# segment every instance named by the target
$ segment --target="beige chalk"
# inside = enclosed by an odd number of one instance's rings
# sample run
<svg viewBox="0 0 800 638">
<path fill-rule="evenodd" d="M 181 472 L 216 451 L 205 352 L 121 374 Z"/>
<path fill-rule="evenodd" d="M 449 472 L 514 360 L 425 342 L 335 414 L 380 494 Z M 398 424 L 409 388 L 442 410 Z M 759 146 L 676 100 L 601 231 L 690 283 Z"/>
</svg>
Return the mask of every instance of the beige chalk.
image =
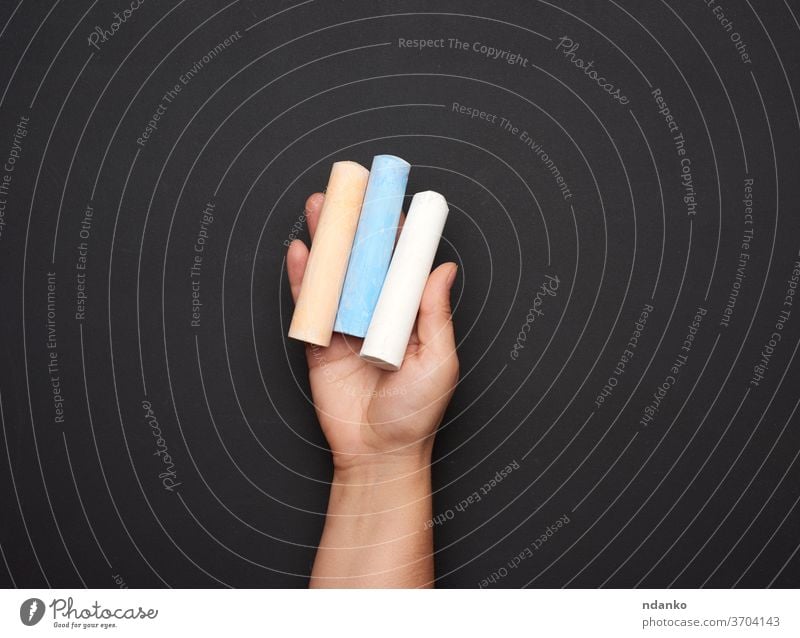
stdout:
<svg viewBox="0 0 800 638">
<path fill-rule="evenodd" d="M 289 331 L 289 337 L 324 347 L 329 345 L 333 331 L 337 310 L 370 171 L 356 162 L 341 161 L 333 164 L 325 194 L 325 198 L 304 274 L 300 293 L 296 304 Z"/>
</svg>

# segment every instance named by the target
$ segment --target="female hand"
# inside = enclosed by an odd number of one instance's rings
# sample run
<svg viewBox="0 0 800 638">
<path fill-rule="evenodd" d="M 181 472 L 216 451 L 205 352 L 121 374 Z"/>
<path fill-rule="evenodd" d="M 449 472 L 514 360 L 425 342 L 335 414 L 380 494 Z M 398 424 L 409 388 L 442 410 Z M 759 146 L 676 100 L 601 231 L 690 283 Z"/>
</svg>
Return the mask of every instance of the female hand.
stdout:
<svg viewBox="0 0 800 638">
<path fill-rule="evenodd" d="M 445 263 L 436 268 L 430 275 L 422 297 L 417 323 L 411 337 L 401 369 L 395 372 L 381 370 L 358 357 L 362 339 L 335 333 L 328 348 L 306 345 L 306 351 L 312 396 L 321 426 L 332 451 L 335 467 L 344 470 L 357 465 L 414 461 L 418 463 L 430 457 L 434 434 L 452 395 L 458 376 L 458 367 L 449 295 L 458 267 L 453 263 Z M 294 240 L 288 249 L 287 260 L 288 275 L 293 297 L 297 300 L 309 252 L 303 241 Z M 315 193 L 306 202 L 306 216 L 312 241 L 324 198 L 323 194 Z"/>
<path fill-rule="evenodd" d="M 318 418 L 333 454 L 334 472 L 325 525 L 310 579 L 310 587 L 431 587 L 434 581 L 431 488 L 430 465 L 434 435 L 458 381 L 458 366 L 449 297 L 457 266 L 447 262 L 431 272 L 424 290 L 416 324 L 399 372 L 381 370 L 358 357 L 362 340 L 336 333 L 327 348 L 306 345 L 311 391 Z M 287 253 L 288 276 L 294 300 L 298 297 L 309 252 L 302 241 L 294 240 Z M 306 216 L 312 241 L 324 199 L 318 192 L 307 199 Z"/>
</svg>

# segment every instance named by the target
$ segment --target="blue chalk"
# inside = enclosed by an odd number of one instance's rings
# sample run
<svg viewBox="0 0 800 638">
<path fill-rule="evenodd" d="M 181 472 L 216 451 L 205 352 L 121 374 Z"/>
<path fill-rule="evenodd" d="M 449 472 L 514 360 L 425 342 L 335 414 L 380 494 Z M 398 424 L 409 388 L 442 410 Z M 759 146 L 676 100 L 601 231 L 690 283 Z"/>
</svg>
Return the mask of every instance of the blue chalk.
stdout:
<svg viewBox="0 0 800 638">
<path fill-rule="evenodd" d="M 410 168 L 410 164 L 398 157 L 390 155 L 379 155 L 374 157 L 341 296 L 334 327 L 335 331 L 359 337 L 365 337 L 390 263 Z"/>
</svg>

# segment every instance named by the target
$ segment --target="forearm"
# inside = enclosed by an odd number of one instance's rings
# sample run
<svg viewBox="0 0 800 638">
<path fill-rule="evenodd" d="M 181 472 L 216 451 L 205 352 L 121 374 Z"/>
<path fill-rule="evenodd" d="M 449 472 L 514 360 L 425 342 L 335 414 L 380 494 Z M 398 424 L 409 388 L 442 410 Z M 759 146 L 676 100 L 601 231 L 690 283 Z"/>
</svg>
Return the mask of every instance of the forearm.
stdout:
<svg viewBox="0 0 800 638">
<path fill-rule="evenodd" d="M 375 464 L 335 471 L 323 533 L 311 575 L 310 587 L 430 587 L 433 583 L 433 545 L 432 526 L 425 524 L 432 518 L 430 468 L 429 459 L 422 461 Z"/>
</svg>

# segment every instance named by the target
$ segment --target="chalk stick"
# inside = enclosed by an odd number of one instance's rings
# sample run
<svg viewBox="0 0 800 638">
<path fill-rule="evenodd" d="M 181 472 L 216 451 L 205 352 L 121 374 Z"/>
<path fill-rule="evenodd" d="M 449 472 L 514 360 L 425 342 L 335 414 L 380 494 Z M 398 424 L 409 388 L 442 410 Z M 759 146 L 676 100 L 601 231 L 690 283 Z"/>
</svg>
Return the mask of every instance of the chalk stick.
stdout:
<svg viewBox="0 0 800 638">
<path fill-rule="evenodd" d="M 390 263 L 410 168 L 410 164 L 401 158 L 390 155 L 378 155 L 373 158 L 368 182 L 337 313 L 334 331 L 360 337 L 365 336 Z"/>
<path fill-rule="evenodd" d="M 374 365 L 387 370 L 398 370 L 402 363 L 426 283 L 448 213 L 448 206 L 443 196 L 433 191 L 425 191 L 414 195 L 368 330 L 359 355 Z"/>
<path fill-rule="evenodd" d="M 346 161 L 333 163 L 326 190 L 324 202 L 311 248 L 289 331 L 289 337 L 325 347 L 330 344 L 337 309 L 369 175 L 369 171 L 358 163 Z"/>
</svg>

